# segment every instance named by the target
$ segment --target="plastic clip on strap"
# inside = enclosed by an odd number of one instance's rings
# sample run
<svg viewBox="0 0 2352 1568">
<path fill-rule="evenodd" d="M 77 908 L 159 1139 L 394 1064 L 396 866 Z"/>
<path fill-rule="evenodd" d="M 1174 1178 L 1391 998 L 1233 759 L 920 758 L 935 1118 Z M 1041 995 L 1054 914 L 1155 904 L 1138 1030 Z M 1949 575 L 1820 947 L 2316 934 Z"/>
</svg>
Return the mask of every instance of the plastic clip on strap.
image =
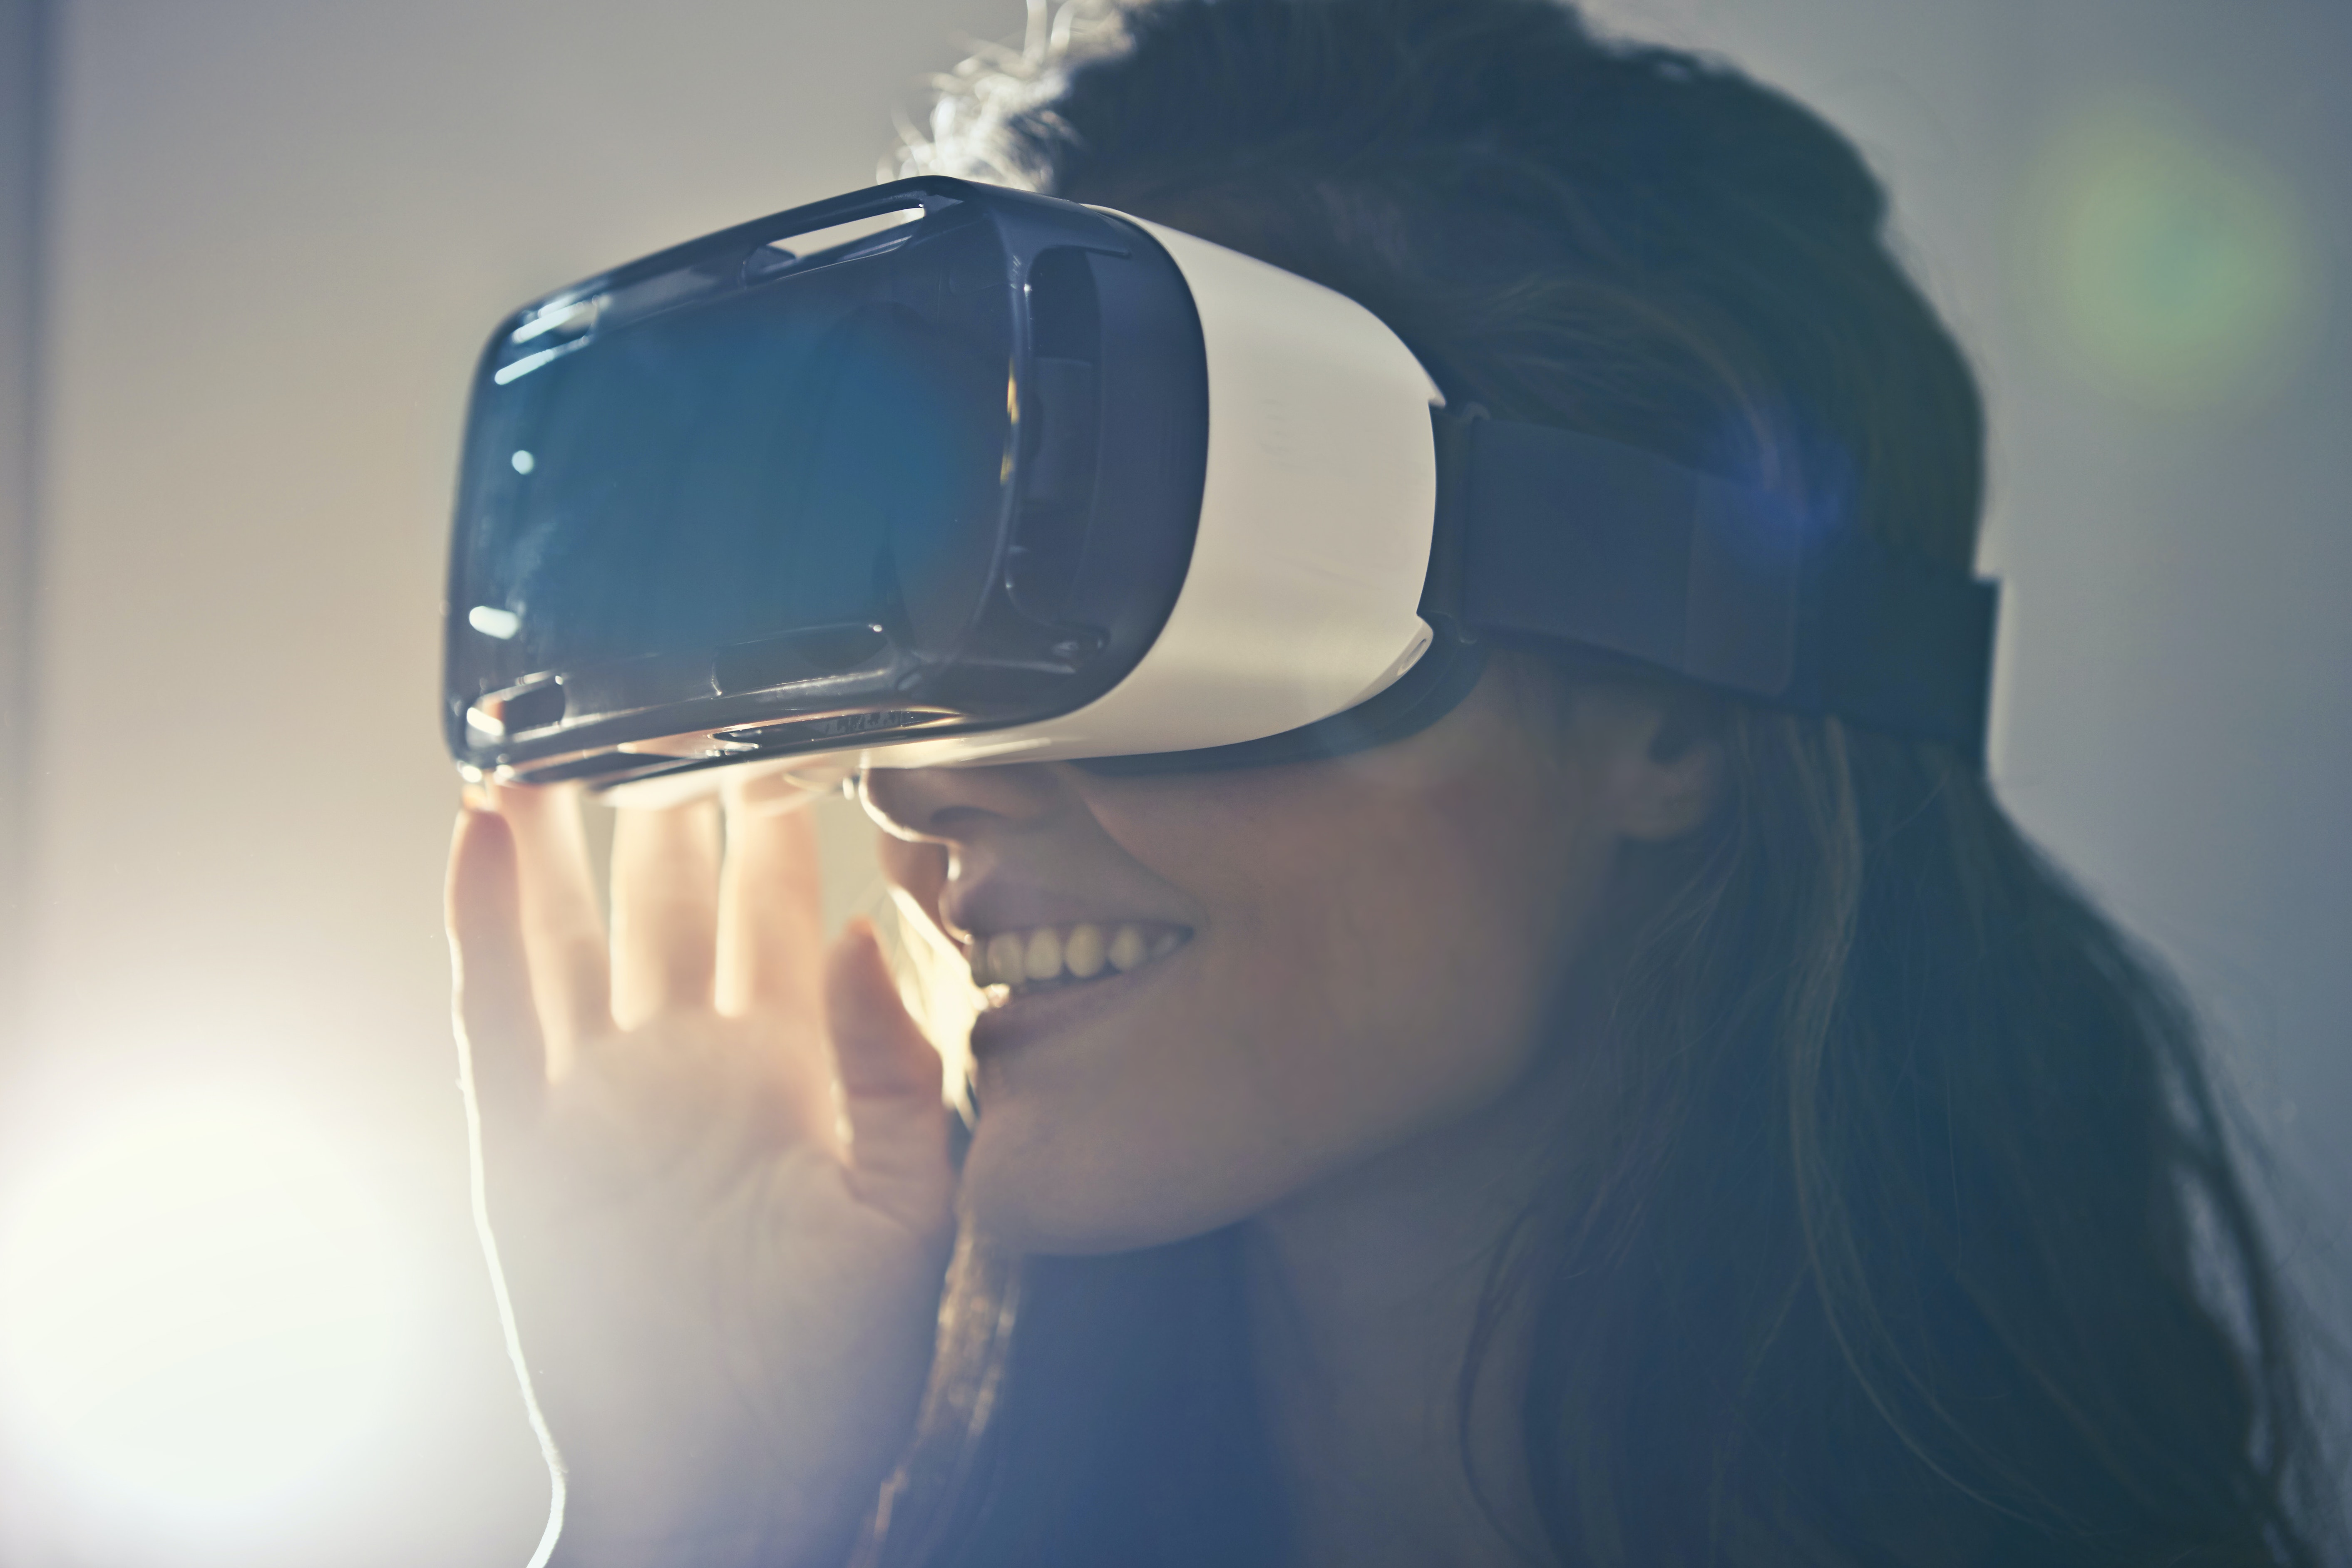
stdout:
<svg viewBox="0 0 2352 1568">
<path fill-rule="evenodd" d="M 1951 745 L 1979 764 L 1983 758 L 1996 586 L 1923 561 L 1903 559 L 1849 531 L 1822 537 L 1812 521 L 1770 495 L 1702 476 L 1641 450 L 1572 431 L 1435 412 L 1440 458 L 1439 560 L 1433 563 L 1433 596 L 1477 631 L 1567 643 L 1639 661 L 1705 685 L 1785 706 Z"/>
</svg>

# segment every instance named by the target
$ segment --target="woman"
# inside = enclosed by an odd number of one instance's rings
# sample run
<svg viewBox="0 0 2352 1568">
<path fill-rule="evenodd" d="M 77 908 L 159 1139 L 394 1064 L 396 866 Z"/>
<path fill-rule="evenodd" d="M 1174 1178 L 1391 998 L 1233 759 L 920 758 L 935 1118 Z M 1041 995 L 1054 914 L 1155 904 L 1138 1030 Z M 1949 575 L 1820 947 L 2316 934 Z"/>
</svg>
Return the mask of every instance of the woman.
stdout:
<svg viewBox="0 0 2352 1568">
<path fill-rule="evenodd" d="M 868 773 L 861 789 L 906 902 L 992 985 L 971 1041 L 978 1117 L 958 1169 L 938 1112 L 942 1067 L 860 927 L 822 961 L 806 821 L 736 790 L 724 841 L 715 808 L 621 814 L 609 945 L 570 800 L 506 791 L 461 820 L 451 899 L 485 1200 L 540 1420 L 567 1469 L 561 1563 L 2316 1563 L 2314 1469 L 2277 1292 L 2180 1007 L 2140 957 L 2021 840 L 1970 764 L 1940 747 L 1732 699 L 1557 647 L 1507 649 L 1466 702 L 1423 733 L 1345 759 L 1223 773 L 1116 777 L 1062 763 Z M 1849 145 L 1808 112 L 1718 65 L 1598 39 L 1552 0 L 1164 0 L 1136 8 L 1067 72 L 969 78 L 921 161 L 1139 214 L 1262 257 L 1360 300 L 1422 353 L 1454 400 L 1626 443 L 1777 491 L 1814 525 L 1965 569 L 1982 499 L 1980 408 L 1960 353 L 1885 249 L 1883 194 Z"/>
</svg>

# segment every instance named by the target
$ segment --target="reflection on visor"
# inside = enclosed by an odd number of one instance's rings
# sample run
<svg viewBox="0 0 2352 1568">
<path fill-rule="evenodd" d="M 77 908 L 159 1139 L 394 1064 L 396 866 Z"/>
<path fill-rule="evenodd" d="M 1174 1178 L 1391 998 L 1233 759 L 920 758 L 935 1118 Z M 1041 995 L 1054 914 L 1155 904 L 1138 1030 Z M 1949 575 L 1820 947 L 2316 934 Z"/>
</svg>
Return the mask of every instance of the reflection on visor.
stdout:
<svg viewBox="0 0 2352 1568">
<path fill-rule="evenodd" d="M 725 312 L 690 304 L 597 335 L 597 352 L 565 355 L 502 388 L 495 460 L 476 467 L 478 528 L 464 588 L 472 629 L 502 646 L 482 650 L 475 666 L 490 687 L 545 670 L 581 671 L 656 649 L 698 656 L 807 627 L 851 630 L 810 641 L 810 657 L 868 657 L 891 643 L 952 644 L 967 628 L 996 546 L 1012 428 L 1005 391 L 1011 346 L 1002 294 L 959 298 L 944 287 L 910 304 L 906 270 L 875 274 L 847 265 L 776 279 Z"/>
</svg>

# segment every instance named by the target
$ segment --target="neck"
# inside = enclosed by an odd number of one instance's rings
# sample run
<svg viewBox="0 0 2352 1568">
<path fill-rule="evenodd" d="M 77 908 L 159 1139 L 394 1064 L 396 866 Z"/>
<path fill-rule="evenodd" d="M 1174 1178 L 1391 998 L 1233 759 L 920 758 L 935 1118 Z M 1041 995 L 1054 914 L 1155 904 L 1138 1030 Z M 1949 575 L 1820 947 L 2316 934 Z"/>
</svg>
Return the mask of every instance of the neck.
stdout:
<svg viewBox="0 0 2352 1568">
<path fill-rule="evenodd" d="M 1515 1293 L 1488 1331 L 1465 1420 L 1463 1378 L 1496 1264 L 1545 1173 L 1544 1146 L 1558 1134 L 1545 1107 L 1554 1097 L 1532 1092 L 1507 1095 L 1486 1112 L 1302 1193 L 1253 1222 L 1247 1249 L 1260 1375 L 1272 1436 L 1286 1472 L 1301 1564 L 1527 1563 L 1541 1538 L 1526 1474 L 1519 1416 L 1531 1331 L 1527 1303 Z"/>
</svg>

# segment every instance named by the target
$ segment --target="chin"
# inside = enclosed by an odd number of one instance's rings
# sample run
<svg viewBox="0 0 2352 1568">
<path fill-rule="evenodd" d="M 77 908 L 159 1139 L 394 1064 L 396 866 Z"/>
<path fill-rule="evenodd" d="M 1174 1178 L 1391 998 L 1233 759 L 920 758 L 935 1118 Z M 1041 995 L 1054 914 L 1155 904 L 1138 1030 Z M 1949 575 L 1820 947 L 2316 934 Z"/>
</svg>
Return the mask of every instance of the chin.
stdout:
<svg viewBox="0 0 2352 1568">
<path fill-rule="evenodd" d="M 1021 1253 L 1093 1255 L 1139 1249 L 1185 1240 L 1235 1223 L 1269 1206 L 1280 1183 L 1244 1179 L 1249 1164 L 1240 1151 L 1169 1147 L 1163 1137 L 1116 1138 L 1033 1127 L 1016 1105 L 992 1105 L 976 1130 L 962 1172 L 962 1203 L 978 1230 L 998 1245 Z"/>
</svg>

